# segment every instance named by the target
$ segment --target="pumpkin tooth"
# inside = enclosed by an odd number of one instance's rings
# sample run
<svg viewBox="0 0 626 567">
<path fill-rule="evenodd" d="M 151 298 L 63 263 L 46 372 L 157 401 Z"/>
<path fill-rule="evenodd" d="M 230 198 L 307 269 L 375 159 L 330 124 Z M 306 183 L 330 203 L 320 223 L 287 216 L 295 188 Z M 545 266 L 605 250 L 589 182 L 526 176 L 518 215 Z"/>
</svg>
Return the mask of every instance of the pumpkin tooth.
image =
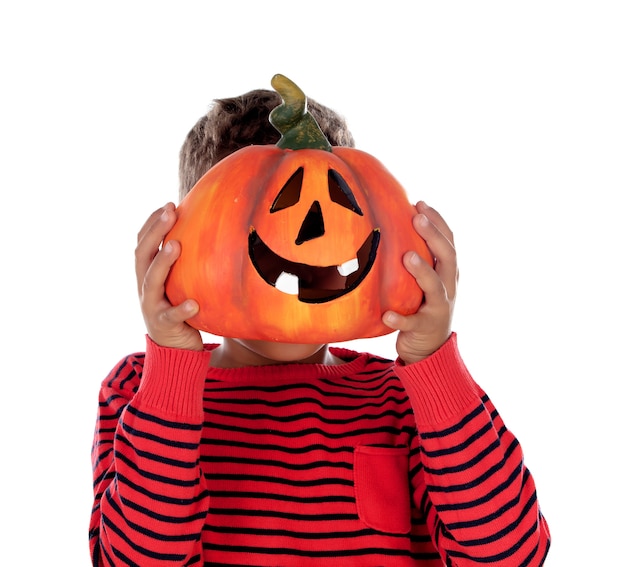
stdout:
<svg viewBox="0 0 626 567">
<path fill-rule="evenodd" d="M 283 271 L 276 280 L 275 285 L 276 289 L 284 293 L 291 295 L 298 295 L 299 289 L 299 281 L 298 277 L 292 274 Z"/>
<path fill-rule="evenodd" d="M 359 267 L 359 263 L 357 258 L 352 258 L 354 259 L 349 260 L 338 266 L 337 265 L 337 270 L 341 276 L 346 277 L 353 273 L 357 271 Z"/>
</svg>

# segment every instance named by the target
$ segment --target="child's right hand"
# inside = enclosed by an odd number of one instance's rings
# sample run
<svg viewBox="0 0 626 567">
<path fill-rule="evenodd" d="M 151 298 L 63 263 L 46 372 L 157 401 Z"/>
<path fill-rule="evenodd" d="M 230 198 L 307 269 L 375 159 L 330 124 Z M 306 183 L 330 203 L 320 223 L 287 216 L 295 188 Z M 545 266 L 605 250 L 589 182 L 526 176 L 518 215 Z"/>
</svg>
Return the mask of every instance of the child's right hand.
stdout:
<svg viewBox="0 0 626 567">
<path fill-rule="evenodd" d="M 188 299 L 176 306 L 171 305 L 165 294 L 165 281 L 173 264 L 180 254 L 180 242 L 170 241 L 161 248 L 162 241 L 176 221 L 176 209 L 174 204 L 169 203 L 151 215 L 138 234 L 138 242 L 135 254 L 135 265 L 140 303 L 148 334 L 153 341 L 159 345 L 165 347 L 195 350 L 203 350 L 203 344 L 200 332 L 188 325 L 185 320 L 198 313 L 199 307 L 195 300 Z"/>
</svg>

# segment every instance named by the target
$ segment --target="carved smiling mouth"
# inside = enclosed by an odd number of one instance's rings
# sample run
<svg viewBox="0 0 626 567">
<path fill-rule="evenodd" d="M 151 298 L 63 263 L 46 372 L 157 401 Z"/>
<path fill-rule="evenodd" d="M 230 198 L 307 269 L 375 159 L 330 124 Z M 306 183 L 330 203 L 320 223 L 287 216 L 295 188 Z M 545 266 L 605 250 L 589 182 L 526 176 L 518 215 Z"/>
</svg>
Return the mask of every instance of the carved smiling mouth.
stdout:
<svg viewBox="0 0 626 567">
<path fill-rule="evenodd" d="M 369 272 L 375 260 L 380 238 L 380 232 L 377 228 L 368 236 L 357 252 L 355 257 L 339 265 L 323 267 L 314 266 L 290 261 L 281 257 L 271 250 L 262 240 L 253 228 L 249 236 L 249 257 L 260 276 L 269 284 L 275 287 L 280 291 L 292 295 L 297 295 L 299 300 L 306 303 L 322 303 L 330 301 L 346 294 L 358 286 Z"/>
</svg>

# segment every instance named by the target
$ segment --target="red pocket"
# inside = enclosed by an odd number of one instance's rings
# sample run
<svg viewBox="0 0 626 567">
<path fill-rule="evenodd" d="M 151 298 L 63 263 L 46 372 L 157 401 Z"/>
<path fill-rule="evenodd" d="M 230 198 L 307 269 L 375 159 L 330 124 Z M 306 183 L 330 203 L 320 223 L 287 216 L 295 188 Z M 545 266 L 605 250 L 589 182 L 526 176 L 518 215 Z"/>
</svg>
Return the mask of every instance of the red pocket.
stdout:
<svg viewBox="0 0 626 567">
<path fill-rule="evenodd" d="M 411 526 L 411 504 L 410 504 L 408 447 L 391 447 L 357 446 L 354 453 L 354 480 L 357 508 L 360 519 L 369 527 L 379 531 L 397 534 L 410 532 Z"/>
</svg>

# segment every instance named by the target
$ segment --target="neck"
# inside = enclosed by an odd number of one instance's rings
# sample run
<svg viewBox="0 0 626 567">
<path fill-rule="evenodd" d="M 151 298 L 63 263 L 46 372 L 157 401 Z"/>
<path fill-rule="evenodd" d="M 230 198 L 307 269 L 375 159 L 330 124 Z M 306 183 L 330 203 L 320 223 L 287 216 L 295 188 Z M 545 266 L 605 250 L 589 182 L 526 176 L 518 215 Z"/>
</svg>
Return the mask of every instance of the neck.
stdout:
<svg viewBox="0 0 626 567">
<path fill-rule="evenodd" d="M 245 340 L 230 338 L 224 338 L 224 342 L 211 353 L 211 367 L 230 368 L 250 366 L 258 366 L 295 363 L 308 364 L 318 364 L 331 365 L 342 364 L 344 361 L 333 355 L 329 349 L 329 345 L 305 345 L 286 343 L 277 343 L 262 341 Z"/>
</svg>

